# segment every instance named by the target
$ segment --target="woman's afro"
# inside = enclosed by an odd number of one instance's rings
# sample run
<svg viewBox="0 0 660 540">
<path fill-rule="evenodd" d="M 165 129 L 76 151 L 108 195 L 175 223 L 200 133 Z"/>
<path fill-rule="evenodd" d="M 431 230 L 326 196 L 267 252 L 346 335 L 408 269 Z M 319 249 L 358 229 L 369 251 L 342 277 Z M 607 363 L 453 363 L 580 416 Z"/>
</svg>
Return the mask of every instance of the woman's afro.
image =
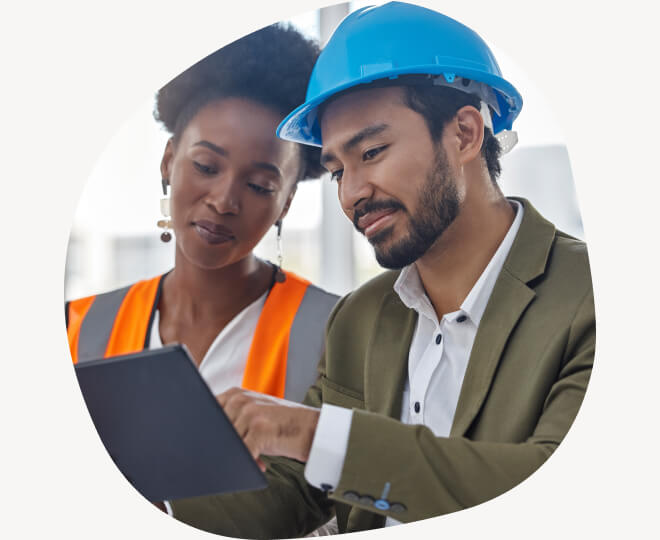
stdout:
<svg viewBox="0 0 660 540">
<path fill-rule="evenodd" d="M 229 97 L 245 97 L 272 109 L 283 117 L 304 102 L 307 84 L 319 52 L 319 47 L 315 42 L 306 38 L 291 26 L 276 24 L 258 30 L 216 51 L 195 64 L 165 85 L 157 94 L 154 116 L 177 140 L 188 123 L 202 107 L 214 100 Z M 317 147 L 301 146 L 302 163 L 299 179 L 318 178 L 324 171 L 319 162 L 320 151 Z"/>
</svg>

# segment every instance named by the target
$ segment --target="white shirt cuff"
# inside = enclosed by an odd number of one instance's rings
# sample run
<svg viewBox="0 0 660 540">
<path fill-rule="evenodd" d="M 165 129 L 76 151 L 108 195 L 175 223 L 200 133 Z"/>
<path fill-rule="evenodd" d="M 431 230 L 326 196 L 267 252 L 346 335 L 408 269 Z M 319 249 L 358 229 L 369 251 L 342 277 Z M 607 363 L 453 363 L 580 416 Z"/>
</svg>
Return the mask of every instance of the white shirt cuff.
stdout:
<svg viewBox="0 0 660 540">
<path fill-rule="evenodd" d="M 352 419 L 352 410 L 323 403 L 321 410 L 318 423 L 309 456 L 305 469 L 305 477 L 308 483 L 320 489 L 333 491 L 339 483 L 346 453 Z"/>
</svg>

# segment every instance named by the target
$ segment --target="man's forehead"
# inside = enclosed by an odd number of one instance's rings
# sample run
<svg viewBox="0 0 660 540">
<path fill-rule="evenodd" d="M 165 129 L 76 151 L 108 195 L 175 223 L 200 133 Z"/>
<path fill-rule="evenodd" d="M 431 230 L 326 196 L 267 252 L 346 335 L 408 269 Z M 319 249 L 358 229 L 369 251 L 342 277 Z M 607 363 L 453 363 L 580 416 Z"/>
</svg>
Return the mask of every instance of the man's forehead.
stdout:
<svg viewBox="0 0 660 540">
<path fill-rule="evenodd" d="M 403 87 L 387 87 L 385 88 L 369 88 L 353 90 L 332 99 L 328 104 L 324 106 L 321 121 L 321 129 L 324 149 L 340 139 L 350 137 L 352 133 L 376 122 L 380 123 L 386 120 L 392 108 L 404 106 L 403 93 Z"/>
</svg>

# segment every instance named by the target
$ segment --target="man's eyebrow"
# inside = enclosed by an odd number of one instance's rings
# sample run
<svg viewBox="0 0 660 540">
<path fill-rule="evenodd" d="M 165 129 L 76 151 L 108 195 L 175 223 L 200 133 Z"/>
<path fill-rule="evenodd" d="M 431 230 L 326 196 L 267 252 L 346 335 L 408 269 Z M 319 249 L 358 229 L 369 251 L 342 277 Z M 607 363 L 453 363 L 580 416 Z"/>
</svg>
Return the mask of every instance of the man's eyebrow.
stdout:
<svg viewBox="0 0 660 540">
<path fill-rule="evenodd" d="M 356 133 L 347 141 L 342 146 L 342 150 L 347 153 L 364 140 L 381 133 L 390 127 L 388 124 L 383 123 L 365 127 Z M 322 154 L 320 161 L 321 165 L 325 166 L 326 163 L 335 159 L 335 155 L 329 152 Z"/>
<path fill-rule="evenodd" d="M 222 156 L 227 157 L 230 153 L 225 149 L 205 140 L 200 140 L 191 146 L 202 146 Z"/>
</svg>

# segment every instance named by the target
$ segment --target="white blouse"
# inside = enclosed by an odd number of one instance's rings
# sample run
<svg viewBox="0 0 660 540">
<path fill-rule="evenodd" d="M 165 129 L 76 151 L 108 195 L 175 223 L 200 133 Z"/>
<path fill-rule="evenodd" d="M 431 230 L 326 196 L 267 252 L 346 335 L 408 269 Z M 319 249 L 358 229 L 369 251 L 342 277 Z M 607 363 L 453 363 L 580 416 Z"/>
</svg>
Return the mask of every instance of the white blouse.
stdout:
<svg viewBox="0 0 660 540">
<path fill-rule="evenodd" d="M 268 290 L 263 295 L 246 307 L 231 320 L 220 332 L 216 337 L 206 353 L 199 366 L 199 372 L 215 396 L 232 387 L 240 387 L 242 382 L 249 352 L 256 327 L 267 297 Z M 159 330 L 159 311 L 156 309 L 150 335 L 149 349 L 155 349 L 163 346 Z"/>
</svg>

